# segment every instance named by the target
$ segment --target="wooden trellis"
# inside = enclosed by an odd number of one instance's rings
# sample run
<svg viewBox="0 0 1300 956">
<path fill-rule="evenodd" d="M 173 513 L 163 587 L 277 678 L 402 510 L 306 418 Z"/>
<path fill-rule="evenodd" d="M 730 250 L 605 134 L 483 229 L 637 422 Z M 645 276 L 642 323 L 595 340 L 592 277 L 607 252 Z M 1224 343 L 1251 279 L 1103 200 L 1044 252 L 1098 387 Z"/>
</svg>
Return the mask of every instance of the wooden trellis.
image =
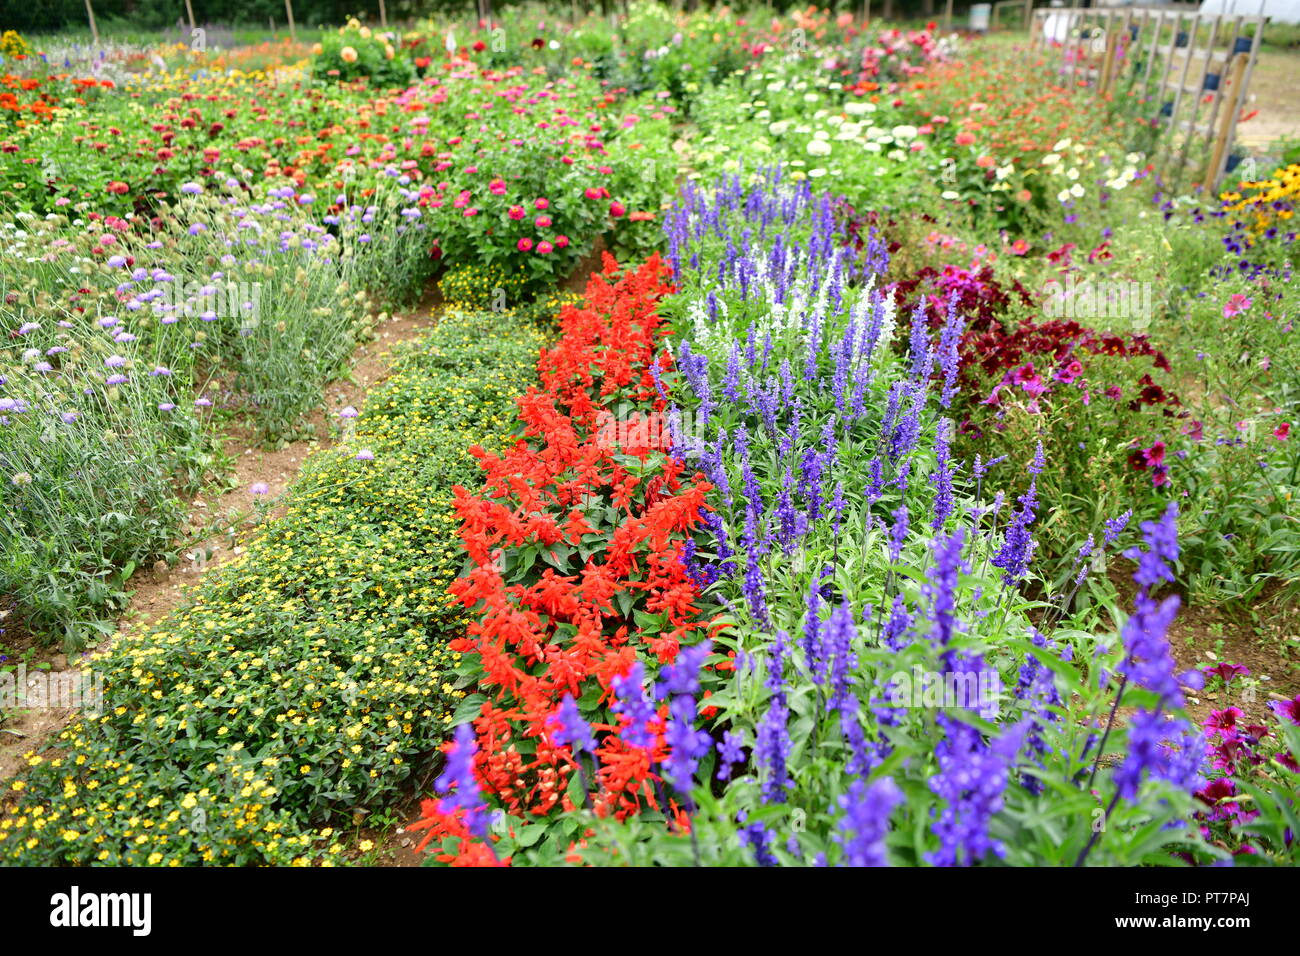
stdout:
<svg viewBox="0 0 1300 956">
<path fill-rule="evenodd" d="M 1059 56 L 1061 73 L 1073 83 L 1089 85 L 1099 96 L 1130 97 L 1151 114 L 1146 118 L 1163 128 L 1154 161 L 1174 189 L 1184 182 L 1215 190 L 1236 164 L 1232 154 L 1238 117 L 1244 105 L 1263 30 L 1264 17 L 1218 16 L 1165 8 L 1052 8 L 1035 10 L 1030 37 L 1035 45 Z"/>
</svg>

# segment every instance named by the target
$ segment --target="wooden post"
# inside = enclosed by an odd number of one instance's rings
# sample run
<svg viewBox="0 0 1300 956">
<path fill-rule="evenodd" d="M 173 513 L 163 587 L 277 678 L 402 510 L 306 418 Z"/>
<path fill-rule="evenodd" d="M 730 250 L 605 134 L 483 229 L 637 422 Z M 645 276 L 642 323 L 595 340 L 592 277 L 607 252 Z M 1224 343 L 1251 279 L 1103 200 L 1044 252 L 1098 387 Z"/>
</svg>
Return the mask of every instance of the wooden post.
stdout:
<svg viewBox="0 0 1300 956">
<path fill-rule="evenodd" d="M 1227 145 L 1236 122 L 1239 109 L 1236 105 L 1239 100 L 1246 71 L 1250 58 L 1249 54 L 1241 53 L 1233 55 L 1230 82 L 1233 89 L 1233 97 L 1230 103 L 1231 108 L 1224 111 L 1219 119 L 1219 126 L 1210 163 L 1206 171 L 1203 185 L 1211 189 L 1215 188 L 1221 175 L 1226 159 Z"/>
<path fill-rule="evenodd" d="M 1240 85 L 1235 90 L 1231 106 L 1232 121 L 1228 128 L 1228 134 L 1224 147 L 1222 161 L 1225 166 L 1230 154 L 1236 137 L 1237 119 L 1246 101 L 1246 96 L 1257 58 L 1265 21 L 1260 17 L 1254 23 L 1255 28 L 1249 52 L 1240 54 L 1248 59 L 1247 65 L 1241 77 Z M 1213 172 L 1215 177 L 1209 184 L 1211 188 L 1216 189 L 1221 185 L 1226 170 L 1221 168 Z"/>
<path fill-rule="evenodd" d="M 185 0 L 185 6 L 189 24 L 191 31 L 196 30 L 196 24 L 192 6 L 191 0 Z"/>
<path fill-rule="evenodd" d="M 1033 0 L 1025 0 L 1023 21 L 1023 27 L 1027 30 L 1032 31 Z"/>
<path fill-rule="evenodd" d="M 1097 95 L 1103 97 L 1108 93 L 1117 46 L 1118 36 L 1111 28 L 1110 22 L 1111 18 L 1108 13 L 1106 31 L 1106 45 L 1102 65 L 1098 76 Z"/>
<path fill-rule="evenodd" d="M 1164 27 L 1165 14 L 1163 10 L 1155 12 L 1156 22 L 1152 33 L 1150 46 L 1148 50 L 1143 79 L 1143 100 L 1150 100 L 1150 82 L 1157 51 L 1159 39 Z"/>
<path fill-rule="evenodd" d="M 385 0 L 379 0 L 379 11 L 381 28 L 387 29 L 387 22 Z"/>
<path fill-rule="evenodd" d="M 285 6 L 287 18 L 291 39 L 296 42 L 296 31 L 291 0 L 285 0 Z"/>
<path fill-rule="evenodd" d="M 1230 72 L 1236 69 L 1236 57 L 1235 48 L 1237 37 L 1241 35 L 1243 17 L 1238 16 L 1234 21 L 1222 64 L 1215 67 L 1213 54 L 1207 62 L 1207 71 L 1219 70 L 1219 79 L 1205 128 L 1205 152 L 1207 161 L 1211 164 L 1206 169 L 1207 176 L 1215 167 L 1219 150 L 1220 112 L 1227 95 L 1227 89 Z"/>
<path fill-rule="evenodd" d="M 99 37 L 91 0 L 85 0 L 85 5 L 88 16 L 90 29 L 92 34 L 92 41 L 95 45 L 99 45 Z"/>
<path fill-rule="evenodd" d="M 864 24 L 870 21 L 871 15 L 871 0 L 864 0 L 863 7 L 863 16 Z"/>
<path fill-rule="evenodd" d="M 952 28 L 953 12 L 954 0 L 946 0 L 944 20 L 944 28 L 946 32 L 951 32 Z"/>
</svg>

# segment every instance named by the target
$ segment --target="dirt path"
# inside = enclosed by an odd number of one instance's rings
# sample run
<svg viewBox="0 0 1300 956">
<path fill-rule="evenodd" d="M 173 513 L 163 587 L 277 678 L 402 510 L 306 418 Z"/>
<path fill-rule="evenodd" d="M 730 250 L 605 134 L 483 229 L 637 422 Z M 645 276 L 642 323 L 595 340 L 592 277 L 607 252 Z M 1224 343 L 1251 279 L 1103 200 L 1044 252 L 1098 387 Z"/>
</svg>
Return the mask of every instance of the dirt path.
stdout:
<svg viewBox="0 0 1300 956">
<path fill-rule="evenodd" d="M 139 569 L 127 584 L 133 595 L 117 624 L 119 633 L 147 628 L 187 600 L 187 590 L 199 584 L 205 573 L 243 551 L 242 541 L 256 524 L 251 487 L 258 482 L 267 485 L 266 501 L 274 514 L 274 504 L 296 478 L 309 454 L 333 445 L 330 424 L 345 406 L 361 407 L 366 393 L 385 378 L 393 366 L 393 350 L 400 344 L 417 339 L 431 327 L 435 304 L 431 299 L 412 312 L 394 316 L 375 330 L 375 339 L 359 346 L 353 357 L 350 376 L 326 386 L 324 404 L 309 417 L 309 428 L 316 438 L 300 440 L 274 450 L 262 447 L 246 424 L 228 428 L 224 437 L 225 451 L 234 461 L 231 489 L 211 497 L 201 495 L 190 503 L 190 514 L 183 540 L 194 541 L 182 549 L 182 559 L 174 568 L 159 560 L 152 569 Z M 0 723 L 0 783 L 16 775 L 24 764 L 24 754 L 42 749 L 55 738 L 75 711 L 64 708 L 35 708 L 4 711 Z M 61 674 L 78 670 L 87 653 L 70 661 L 65 654 L 39 648 L 33 653 L 26 677 L 29 687 L 45 680 L 44 673 Z M 211 531 L 206 538 L 194 540 L 206 530 Z"/>
<path fill-rule="evenodd" d="M 1261 50 L 1247 92 L 1248 102 L 1243 111 L 1247 115 L 1256 109 L 1258 114 L 1238 126 L 1237 141 L 1254 151 L 1265 150 L 1283 136 L 1300 137 L 1300 101 L 1295 94 L 1296 79 L 1300 76 L 1300 51 L 1275 51 Z"/>
<path fill-rule="evenodd" d="M 1269 710 L 1270 702 L 1291 699 L 1300 693 L 1300 616 L 1280 608 L 1262 615 L 1254 622 L 1245 610 L 1233 613 L 1223 609 L 1208 609 L 1192 606 L 1181 610 L 1168 635 L 1172 652 L 1180 669 L 1201 669 L 1223 663 L 1244 665 L 1250 670 L 1249 681 L 1237 679 L 1225 688 L 1218 680 L 1210 687 L 1188 697 L 1188 713 L 1199 725 L 1213 712 L 1232 705 L 1242 710 L 1247 723 L 1270 724 L 1277 719 Z"/>
</svg>

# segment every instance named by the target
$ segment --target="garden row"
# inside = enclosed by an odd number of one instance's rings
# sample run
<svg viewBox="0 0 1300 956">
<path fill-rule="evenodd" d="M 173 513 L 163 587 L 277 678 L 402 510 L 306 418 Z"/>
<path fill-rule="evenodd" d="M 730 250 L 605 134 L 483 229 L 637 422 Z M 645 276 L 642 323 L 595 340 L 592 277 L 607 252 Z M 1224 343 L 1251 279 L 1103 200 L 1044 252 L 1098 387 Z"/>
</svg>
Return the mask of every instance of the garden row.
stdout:
<svg viewBox="0 0 1300 956">
<path fill-rule="evenodd" d="M 338 862 L 357 847 L 348 834 L 362 809 L 381 811 L 410 783 L 410 775 L 440 744 L 465 697 L 444 634 L 459 627 L 462 616 L 445 591 L 464 564 L 455 542 L 452 486 L 475 475 L 469 445 L 500 446 L 514 428 L 512 399 L 533 368 L 543 335 L 529 319 L 509 313 L 452 312 L 399 363 L 391 379 L 373 394 L 338 448 L 312 456 L 278 517 L 264 524 L 235 560 L 209 573 L 195 601 L 149 629 L 123 635 L 91 665 L 105 692 L 102 713 L 78 717 L 47 752 L 28 755 L 29 769 L 9 786 L 0 829 L 0 858 L 10 863 L 160 865 Z"/>
<path fill-rule="evenodd" d="M 1235 707 L 1216 712 L 1204 735 L 1186 719 L 1184 692 L 1201 690 L 1204 673 L 1177 673 L 1166 635 L 1181 602 L 1168 592 L 1180 555 L 1174 503 L 1141 522 L 1141 543 L 1124 553 L 1135 563 L 1136 605 L 1116 635 L 1072 627 L 1069 605 L 1097 558 L 1113 550 L 1132 513 L 1116 514 L 1078 552 L 1066 586 L 1030 596 L 1044 450 L 963 463 L 951 451 L 965 317 L 953 306 L 933 331 L 923 307 L 903 316 L 877 287 L 889 255 L 877 245 L 861 260 L 828 198 L 774 178 L 748 188 L 730 184 L 684 195 L 667 226 L 675 292 L 656 258 L 600 290 L 600 306 L 565 311 L 560 342 L 542 356 L 542 385 L 520 400 L 524 440 L 499 457 L 476 450 L 486 473 L 482 493 L 456 492 L 463 542 L 475 567 L 451 589 L 477 616 L 465 639 L 453 642 L 483 696 L 477 716 L 459 728 L 422 825 L 440 860 L 455 864 L 973 864 L 995 858 L 1017 865 L 1209 863 L 1233 851 L 1275 863 L 1293 859 L 1300 698 L 1276 705 L 1267 726 L 1240 727 Z"/>
</svg>

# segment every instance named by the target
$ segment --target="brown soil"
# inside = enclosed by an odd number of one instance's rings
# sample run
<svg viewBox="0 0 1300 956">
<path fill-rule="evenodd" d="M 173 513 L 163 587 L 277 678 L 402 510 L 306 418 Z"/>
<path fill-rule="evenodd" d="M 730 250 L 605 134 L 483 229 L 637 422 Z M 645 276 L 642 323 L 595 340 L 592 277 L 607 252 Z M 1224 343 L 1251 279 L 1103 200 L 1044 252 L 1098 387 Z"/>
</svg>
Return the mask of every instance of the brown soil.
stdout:
<svg viewBox="0 0 1300 956">
<path fill-rule="evenodd" d="M 1212 712 L 1234 705 L 1245 714 L 1245 723 L 1272 724 L 1276 719 L 1269 709 L 1270 702 L 1291 699 L 1300 693 L 1300 608 L 1276 605 L 1265 596 L 1252 608 L 1189 606 L 1185 598 L 1167 637 L 1179 673 L 1223 663 L 1245 665 L 1250 675 L 1233 679 L 1225 686 L 1220 679 L 1207 679 L 1207 686 L 1199 692 L 1187 692 L 1187 715 L 1200 726 Z M 1120 607 L 1131 608 L 1135 587 L 1129 575 L 1132 566 L 1123 560 L 1111 564 L 1107 576 L 1118 592 Z M 1132 711 L 1122 707 L 1118 715 L 1121 723 Z"/>
<path fill-rule="evenodd" d="M 1253 110 L 1259 110 L 1257 115 L 1238 126 L 1237 141 L 1255 151 L 1265 150 L 1281 137 L 1300 135 L 1300 102 L 1294 95 L 1295 78 L 1300 74 L 1300 51 L 1279 51 L 1261 50 L 1251 79 L 1243 113 L 1248 114 Z"/>
<path fill-rule="evenodd" d="M 1172 651 L 1180 669 L 1202 668 L 1220 663 L 1240 664 L 1250 669 L 1249 679 L 1235 678 L 1225 687 L 1215 678 L 1203 691 L 1188 695 L 1188 714 L 1201 724 L 1212 711 L 1234 705 L 1243 711 L 1249 723 L 1269 724 L 1277 720 L 1268 709 L 1270 701 L 1290 699 L 1300 693 L 1300 614 L 1293 610 L 1268 615 L 1258 623 L 1252 623 L 1247 613 L 1190 607 L 1181 612 L 1169 635 Z"/>
</svg>

